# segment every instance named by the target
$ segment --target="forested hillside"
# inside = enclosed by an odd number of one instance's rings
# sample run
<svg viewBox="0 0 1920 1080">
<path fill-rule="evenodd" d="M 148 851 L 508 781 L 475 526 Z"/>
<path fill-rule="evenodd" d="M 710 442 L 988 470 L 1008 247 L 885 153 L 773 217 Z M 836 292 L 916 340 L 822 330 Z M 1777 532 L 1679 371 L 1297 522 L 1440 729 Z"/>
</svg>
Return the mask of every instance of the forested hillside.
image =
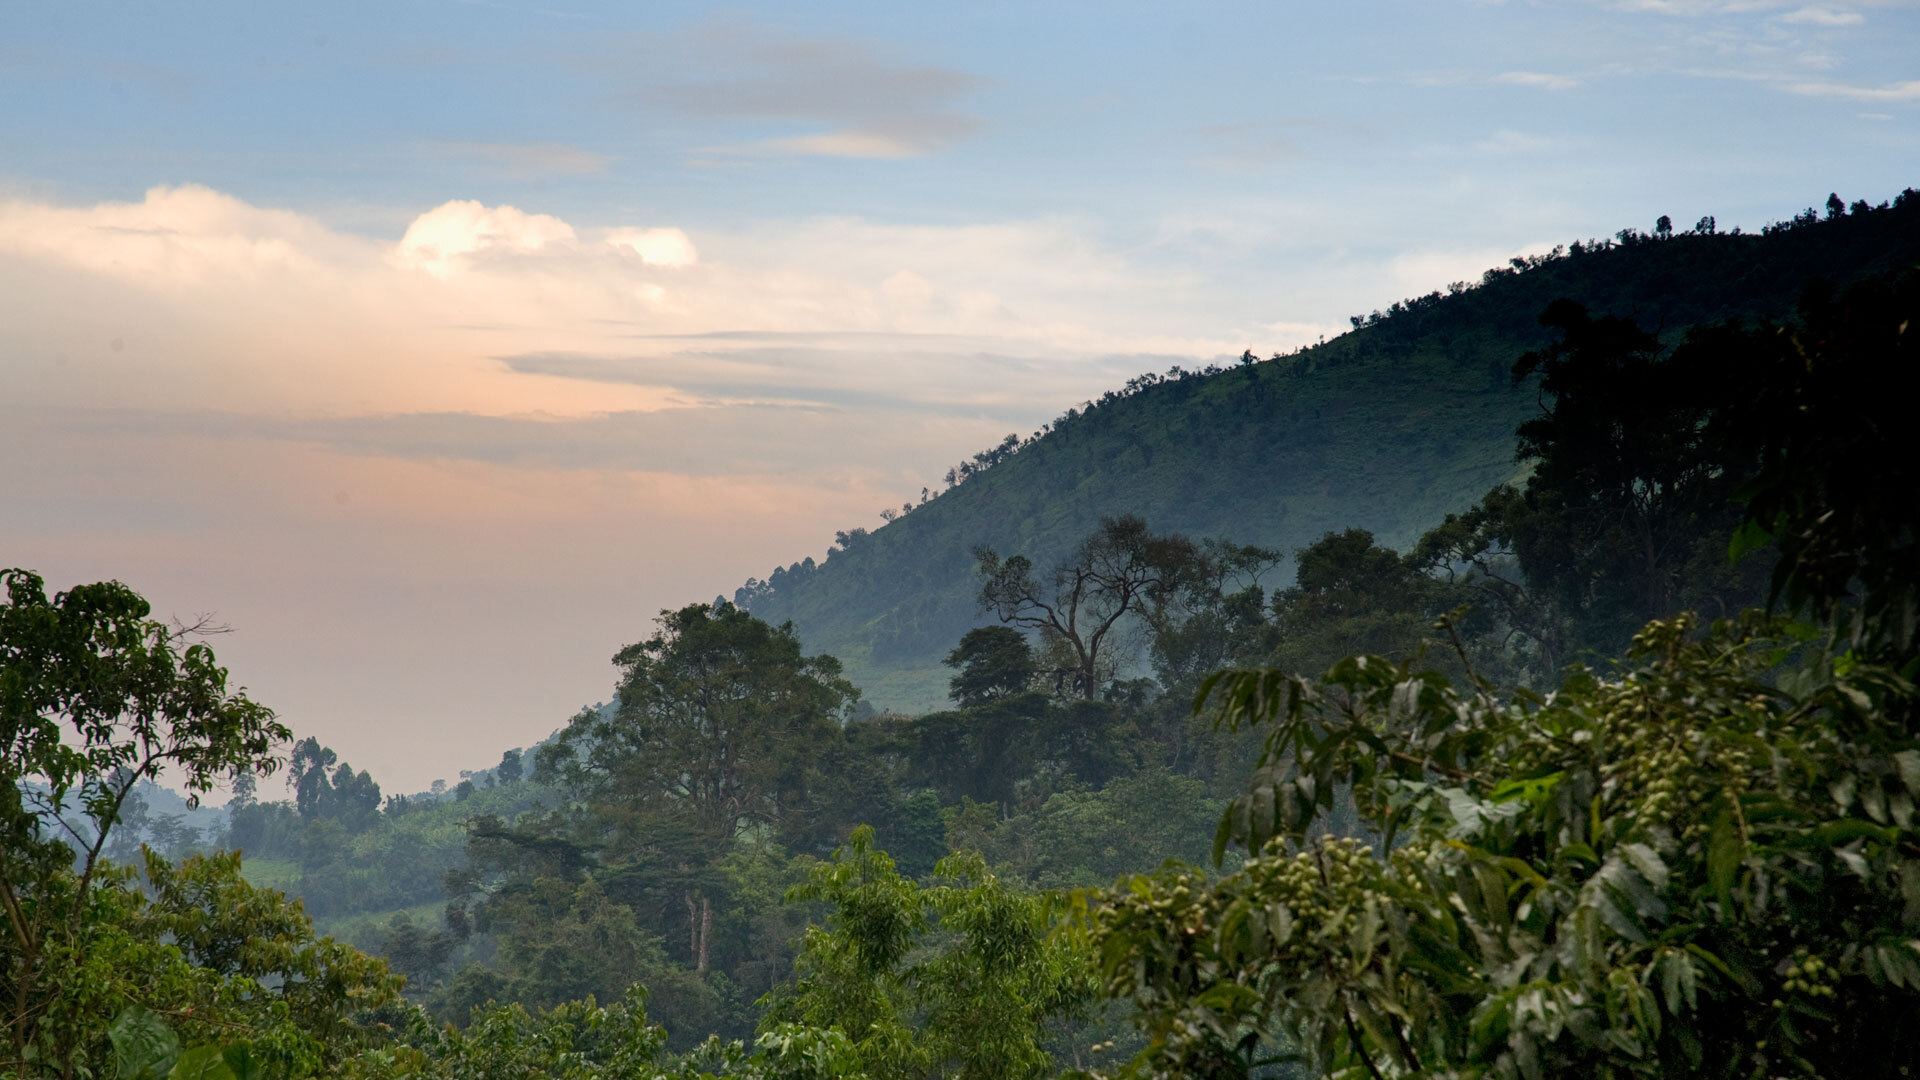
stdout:
<svg viewBox="0 0 1920 1080">
<path fill-rule="evenodd" d="M 993 622 L 979 611 L 973 548 L 983 545 L 1048 566 L 1106 515 L 1136 514 L 1158 530 L 1267 546 L 1288 554 L 1333 530 L 1361 527 L 1401 550 L 1448 513 L 1465 509 L 1496 483 L 1518 477 L 1512 432 L 1540 408 L 1532 385 L 1515 386 L 1508 372 L 1516 357 L 1550 338 L 1537 319 L 1550 300 L 1572 298 L 1595 315 L 1629 316 L 1670 343 L 1694 324 L 1786 316 L 1811 280 L 1844 284 L 1920 260 L 1920 198 L 1874 205 L 1837 200 L 1756 234 L 1719 231 L 1709 217 L 1680 232 L 1662 217 L 1651 234 L 1625 228 L 1612 239 L 1581 241 L 1354 319 L 1353 331 L 1296 353 L 1201 371 L 1146 375 L 1024 438 L 1014 437 L 955 469 L 945 490 L 870 532 L 852 527 L 818 565 L 810 557 L 746 585 L 735 602 L 774 624 L 791 619 L 808 651 L 837 655 L 868 703 L 884 711 L 922 712 L 945 706 L 947 674 L 939 660 L 968 628 Z"/>
</svg>

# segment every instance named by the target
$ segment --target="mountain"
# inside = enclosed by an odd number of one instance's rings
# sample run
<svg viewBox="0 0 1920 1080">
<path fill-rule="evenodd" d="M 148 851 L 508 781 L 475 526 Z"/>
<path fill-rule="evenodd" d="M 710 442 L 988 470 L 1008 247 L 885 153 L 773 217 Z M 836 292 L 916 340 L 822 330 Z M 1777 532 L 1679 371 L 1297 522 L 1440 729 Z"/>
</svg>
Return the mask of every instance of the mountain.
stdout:
<svg viewBox="0 0 1920 1080">
<path fill-rule="evenodd" d="M 739 589 L 734 600 L 765 620 L 792 621 L 809 651 L 836 654 L 871 705 L 914 713 L 945 707 L 947 673 L 939 661 L 967 629 L 993 621 L 977 609 L 972 549 L 981 544 L 1049 566 L 1107 515 L 1137 514 L 1158 531 L 1230 539 L 1292 552 L 1332 530 L 1363 526 L 1391 546 L 1404 547 L 1447 514 L 1472 504 L 1493 485 L 1525 474 L 1514 455 L 1514 427 L 1540 408 L 1533 385 L 1514 386 L 1508 370 L 1520 355 L 1547 342 L 1536 318 L 1549 301 L 1568 296 L 1597 314 L 1629 315 L 1672 340 L 1696 323 L 1787 318 L 1811 282 L 1838 284 L 1920 263 L 1920 191 L 1877 206 L 1829 199 L 1825 216 L 1813 210 L 1754 234 L 1719 232 L 1707 218 L 1687 232 L 1622 230 L 1614 239 L 1579 242 L 1355 319 L 1353 331 L 1296 353 L 1227 367 L 1146 376 L 1066 414 L 1030 439 L 1010 439 L 963 466 L 946 491 L 878 529 L 845 532 L 824 561 L 803 560 Z"/>
</svg>

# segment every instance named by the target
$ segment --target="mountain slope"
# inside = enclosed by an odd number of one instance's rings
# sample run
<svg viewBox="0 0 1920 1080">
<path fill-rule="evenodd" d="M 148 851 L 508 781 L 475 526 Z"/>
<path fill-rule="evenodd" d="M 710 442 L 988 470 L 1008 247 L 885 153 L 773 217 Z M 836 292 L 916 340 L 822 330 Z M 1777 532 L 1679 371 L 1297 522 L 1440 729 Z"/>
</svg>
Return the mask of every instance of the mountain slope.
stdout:
<svg viewBox="0 0 1920 1080">
<path fill-rule="evenodd" d="M 1846 282 L 1920 261 L 1920 193 L 1906 192 L 1895 205 L 1800 217 L 1754 235 L 1698 231 L 1659 237 L 1625 230 L 1615 240 L 1583 244 L 1487 272 L 1481 282 L 1397 304 L 1391 311 L 1357 319 L 1354 331 L 1293 355 L 1217 371 L 1145 377 L 1083 410 L 1070 410 L 1044 433 L 875 532 L 851 534 L 817 567 L 810 558 L 740 590 L 735 600 L 769 621 L 793 621 L 809 651 L 834 653 L 878 708 L 913 712 L 944 706 L 946 675 L 939 659 L 968 628 L 992 621 L 978 612 L 971 550 L 980 544 L 1048 566 L 1106 515 L 1137 513 L 1155 529 L 1294 550 L 1335 529 L 1364 526 L 1390 545 L 1403 547 L 1449 512 L 1463 509 L 1496 483 L 1517 477 L 1512 430 L 1539 407 L 1532 386 L 1513 387 L 1507 369 L 1520 354 L 1546 342 L 1536 316 L 1553 299 L 1571 296 L 1596 313 L 1627 314 L 1673 338 L 1694 323 L 1787 316 L 1810 281 Z"/>
</svg>

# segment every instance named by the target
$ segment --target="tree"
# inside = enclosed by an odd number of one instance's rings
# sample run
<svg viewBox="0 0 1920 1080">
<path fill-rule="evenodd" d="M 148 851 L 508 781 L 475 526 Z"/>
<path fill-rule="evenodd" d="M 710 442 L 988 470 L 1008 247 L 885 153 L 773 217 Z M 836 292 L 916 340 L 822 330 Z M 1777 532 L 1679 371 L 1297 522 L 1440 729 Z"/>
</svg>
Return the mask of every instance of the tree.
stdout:
<svg viewBox="0 0 1920 1080">
<path fill-rule="evenodd" d="M 975 707 L 998 698 L 1026 692 L 1032 685 L 1038 673 L 1031 647 L 1025 635 L 1008 626 L 976 628 L 967 632 L 956 647 L 944 659 L 945 665 L 958 669 L 950 681 L 950 697 L 963 708 Z"/>
<path fill-rule="evenodd" d="M 1098 696 L 1105 681 L 1113 675 L 1111 652 L 1126 616 L 1139 614 L 1150 602 L 1180 587 L 1200 561 L 1199 549 L 1184 537 L 1154 535 L 1137 516 L 1109 517 L 1042 581 L 1024 555 L 1004 558 L 985 546 L 974 551 L 981 584 L 980 605 L 1008 624 L 1039 631 L 1045 644 L 1058 648 L 1066 658 L 1065 681 L 1075 695 L 1089 700 Z"/>
<path fill-rule="evenodd" d="M 1296 554 L 1296 585 L 1274 595 L 1273 604 L 1276 645 L 1275 665 L 1292 671 L 1317 674 L 1341 658 L 1358 652 L 1400 657 L 1409 656 L 1432 634 L 1434 616 L 1446 610 L 1444 586 L 1390 549 L 1375 544 L 1373 534 L 1363 529 L 1328 534 Z"/>
<path fill-rule="evenodd" d="M 941 861 L 936 871 L 945 883 L 927 890 L 900 876 L 887 854 L 874 847 L 872 830 L 861 826 L 831 859 L 813 866 L 806 883 L 790 891 L 789 900 L 830 903 L 825 926 L 809 927 L 797 965 L 797 979 L 773 995 L 762 1032 L 835 1031 L 850 1042 L 848 1067 L 873 1080 L 943 1076 L 980 1080 L 1019 1080 L 1047 1075 L 1053 1062 L 1044 1047 L 1047 1023 L 1079 1015 L 1095 994 L 1091 970 L 1075 936 L 1054 932 L 1056 917 L 1042 898 L 996 878 L 977 853 L 956 854 Z"/>
<path fill-rule="evenodd" d="M 1879 392 L 1911 380 L 1920 363 L 1920 272 L 1862 283 L 1837 298 L 1830 290 L 1812 289 L 1803 303 L 1797 328 L 1762 327 L 1729 335 L 1720 347 L 1738 360 L 1739 378 L 1726 381 L 1731 401 L 1713 417 L 1708 433 L 1727 459 L 1745 464 L 1744 519 L 1730 549 L 1734 555 L 1772 543 L 1781 552 L 1772 572 L 1770 601 L 1825 618 L 1852 607 L 1850 636 L 1855 647 L 1883 656 L 1911 653 L 1920 630 L 1920 507 L 1909 493 L 1920 489 L 1920 464 L 1911 450 L 1909 403 L 1903 395 Z"/>
<path fill-rule="evenodd" d="M 696 870 L 725 854 L 742 829 L 754 824 L 779 825 L 811 808 L 812 771 L 825 748 L 840 736 L 840 722 L 857 695 L 831 656 L 805 657 L 790 624 L 775 628 L 730 604 L 698 604 L 662 613 L 656 635 L 615 655 L 624 672 L 614 713 L 582 712 L 557 739 L 555 753 L 569 760 L 561 772 L 595 802 L 594 810 L 631 856 L 671 837 L 688 912 L 692 960 L 697 970 L 707 970 L 713 901 Z"/>
<path fill-rule="evenodd" d="M 1518 498 L 1498 488 L 1483 502 L 1486 540 L 1508 546 L 1516 555 L 1528 589 L 1552 604 L 1554 614 L 1535 623 L 1565 620 L 1568 647 L 1618 652 L 1644 622 L 1700 606 L 1729 615 L 1755 597 L 1756 585 L 1725 563 L 1723 543 L 1739 516 L 1733 497 L 1744 467 L 1726 457 L 1708 435 L 1708 421 L 1726 400 L 1728 381 L 1742 377 L 1719 341 L 1723 328 L 1696 330 L 1679 349 L 1670 351 L 1630 319 L 1590 316 L 1579 305 L 1563 299 L 1547 306 L 1540 322 L 1561 332 L 1560 342 L 1522 357 L 1513 369 L 1516 380 L 1539 373 L 1543 412 L 1519 426 L 1516 457 L 1534 468 Z M 1557 629 L 1540 627 L 1552 653 Z"/>
<path fill-rule="evenodd" d="M 1200 554 L 1177 588 L 1160 590 L 1142 616 L 1150 629 L 1150 657 L 1154 671 L 1164 689 L 1177 696 L 1184 695 L 1206 674 L 1239 659 L 1252 659 L 1265 648 L 1265 592 L 1260 579 L 1283 559 L 1278 550 L 1210 538 L 1202 542 Z"/>
<path fill-rule="evenodd" d="M 495 770 L 495 775 L 501 783 L 515 783 L 523 776 L 523 755 L 519 749 L 512 749 L 503 753 L 502 759 Z"/>
<path fill-rule="evenodd" d="M 0 571 L 7 597 L 0 607 L 0 814 L 0 903 L 7 925 L 0 960 L 0 1004 L 8 1029 L 1 1071 L 40 1071 L 28 1062 L 71 1061 L 81 1035 L 56 1019 L 80 1020 L 57 1004 L 76 965 L 83 966 L 95 943 L 95 890 L 102 878 L 102 854 L 137 783 L 165 774 L 196 798 L 244 767 L 263 774 L 279 766 L 275 751 L 290 735 L 268 709 L 227 686 L 227 673 L 204 642 L 184 643 L 191 634 L 151 619 L 148 602 L 118 581 L 85 585 L 48 597 L 40 576 L 18 568 Z"/>
<path fill-rule="evenodd" d="M 381 805 L 381 790 L 365 770 L 356 773 L 349 764 L 339 761 L 336 752 L 320 744 L 316 738 L 308 737 L 295 745 L 288 764 L 288 785 L 295 793 L 295 805 L 302 817 L 310 820 L 331 819 L 350 829 L 365 828 Z"/>
<path fill-rule="evenodd" d="M 289 758 L 287 784 L 294 794 L 296 807 L 305 818 L 323 816 L 328 806 L 332 792 L 329 769 L 336 764 L 338 757 L 334 751 L 321 745 L 316 738 L 309 737 L 296 744 Z"/>
<path fill-rule="evenodd" d="M 453 937 L 445 929 L 430 929 L 414 922 L 404 911 L 390 918 L 378 951 L 394 971 L 406 977 L 409 986 L 422 991 L 440 980 L 455 944 Z"/>
</svg>

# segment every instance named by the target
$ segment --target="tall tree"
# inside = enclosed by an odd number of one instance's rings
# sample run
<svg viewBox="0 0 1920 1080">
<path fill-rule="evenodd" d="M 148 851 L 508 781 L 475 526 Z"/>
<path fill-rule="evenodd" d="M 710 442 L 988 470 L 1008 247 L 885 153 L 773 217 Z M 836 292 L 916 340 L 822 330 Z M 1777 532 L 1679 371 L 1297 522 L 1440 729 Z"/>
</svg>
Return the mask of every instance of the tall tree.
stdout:
<svg viewBox="0 0 1920 1080">
<path fill-rule="evenodd" d="M 39 1072 L 27 1064 L 59 1043 L 43 1026 L 63 1014 L 61 983 L 86 961 L 94 933 L 95 892 L 102 878 L 102 855 L 139 783 L 165 774 L 195 798 L 243 768 L 268 773 L 280 763 L 274 753 L 290 734 L 268 709 L 227 686 L 227 675 L 205 643 L 185 641 L 192 634 L 152 619 L 147 601 L 118 581 L 85 585 L 48 597 L 40 576 L 18 568 L 0 571 L 5 597 L 0 606 L 0 902 L 6 929 L 0 945 L 0 1014 L 6 1021 L 0 1073 Z"/>
<path fill-rule="evenodd" d="M 840 725 L 858 692 L 840 676 L 839 661 L 827 656 L 805 657 L 790 624 L 775 628 L 730 604 L 696 604 L 661 614 L 655 635 L 620 651 L 613 660 L 624 670 L 612 715 L 584 712 L 560 735 L 555 751 L 567 759 L 562 773 L 591 794 L 603 820 L 633 852 L 644 851 L 670 839 L 684 882 L 692 960 L 699 971 L 708 967 L 713 910 L 711 896 L 698 871 L 725 853 L 743 828 L 756 824 L 780 825 L 811 810 L 814 770 L 825 749 L 842 734 Z"/>
<path fill-rule="evenodd" d="M 963 708 L 974 707 L 999 698 L 1025 692 L 1030 689 L 1038 673 L 1031 646 L 1025 635 L 1008 626 L 976 628 L 967 632 L 956 647 L 943 660 L 947 666 L 957 669 L 950 682 L 950 697 Z"/>
<path fill-rule="evenodd" d="M 1152 534 L 1143 520 L 1132 516 L 1109 517 L 1043 578 L 1037 575 L 1029 558 L 1017 555 L 1004 558 L 988 547 L 974 550 L 981 579 L 980 605 L 1006 623 L 1040 632 L 1044 643 L 1058 649 L 1067 658 L 1065 681 L 1075 695 L 1088 699 L 1098 697 L 1104 681 L 1112 677 L 1112 652 L 1128 615 L 1140 615 L 1152 601 L 1180 588 L 1201 562 L 1201 550 L 1184 536 Z"/>
<path fill-rule="evenodd" d="M 1586 647 L 1617 653 L 1642 623 L 1694 606 L 1729 615 L 1753 596 L 1754 585 L 1726 567 L 1723 543 L 1739 517 L 1733 496 L 1743 470 L 1708 438 L 1708 421 L 1728 398 L 1727 379 L 1739 376 L 1713 342 L 1722 329 L 1699 330 L 1673 351 L 1628 318 L 1590 316 L 1578 303 L 1559 299 L 1546 308 L 1539 321 L 1560 333 L 1560 341 L 1522 357 L 1512 370 L 1517 381 L 1538 374 L 1542 413 L 1519 426 L 1516 456 L 1534 469 L 1517 497 L 1503 487 L 1489 494 L 1478 515 L 1480 540 L 1506 546 L 1516 555 L 1528 589 L 1550 602 L 1555 613 L 1566 629 L 1540 628 L 1549 652 Z"/>
<path fill-rule="evenodd" d="M 303 817 L 311 819 L 332 819 L 349 828 L 364 827 L 381 806 L 380 787 L 364 769 L 357 772 L 347 763 L 339 761 L 336 752 L 320 744 L 316 738 L 308 737 L 295 745 L 288 764 L 288 786 L 294 791 L 296 808 Z"/>
</svg>

